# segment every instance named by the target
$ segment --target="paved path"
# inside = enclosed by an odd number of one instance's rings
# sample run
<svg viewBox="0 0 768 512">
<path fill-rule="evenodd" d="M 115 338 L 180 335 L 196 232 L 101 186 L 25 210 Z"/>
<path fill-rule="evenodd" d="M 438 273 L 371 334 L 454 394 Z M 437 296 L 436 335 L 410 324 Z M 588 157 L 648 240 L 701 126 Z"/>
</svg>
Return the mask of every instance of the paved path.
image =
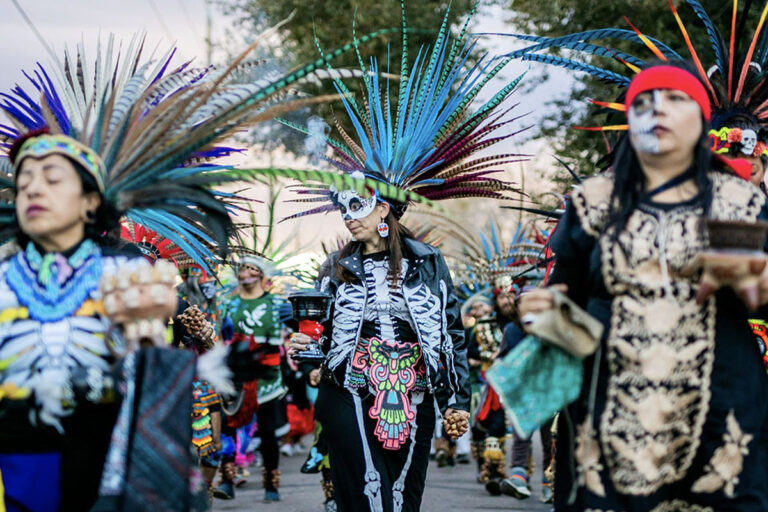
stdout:
<svg viewBox="0 0 768 512">
<path fill-rule="evenodd" d="M 438 468 L 434 462 L 430 463 L 427 485 L 422 505 L 422 512 L 469 511 L 528 511 L 547 512 L 551 510 L 551 505 L 544 505 L 539 502 L 541 474 L 540 461 L 540 446 L 537 441 L 535 445 L 537 465 L 533 486 L 533 496 L 525 501 L 519 501 L 506 496 L 494 497 L 487 494 L 482 486 L 475 482 L 475 464 L 459 465 L 452 468 Z M 306 455 L 306 451 L 292 457 L 281 457 L 281 502 L 277 504 L 267 504 L 262 501 L 261 477 L 259 469 L 253 469 L 254 475 L 245 486 L 237 490 L 236 499 L 231 501 L 214 500 L 214 511 L 253 511 L 322 512 L 322 494 L 319 483 L 320 475 L 304 475 L 299 472 L 299 468 Z M 305 444 L 309 445 L 311 438 L 305 438 Z"/>
</svg>

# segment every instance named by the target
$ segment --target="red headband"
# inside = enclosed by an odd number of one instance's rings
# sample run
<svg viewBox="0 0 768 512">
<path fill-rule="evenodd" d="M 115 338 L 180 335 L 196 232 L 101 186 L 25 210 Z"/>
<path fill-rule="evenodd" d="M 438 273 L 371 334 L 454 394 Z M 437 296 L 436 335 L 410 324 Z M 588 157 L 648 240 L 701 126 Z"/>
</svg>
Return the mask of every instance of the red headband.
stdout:
<svg viewBox="0 0 768 512">
<path fill-rule="evenodd" d="M 711 117 L 711 106 L 709 97 L 705 88 L 697 77 L 685 70 L 674 66 L 655 66 L 642 71 L 634 77 L 627 90 L 625 103 L 628 111 L 636 97 L 641 93 L 657 89 L 669 89 L 682 91 L 692 98 L 700 107 L 704 117 L 708 122 Z"/>
</svg>

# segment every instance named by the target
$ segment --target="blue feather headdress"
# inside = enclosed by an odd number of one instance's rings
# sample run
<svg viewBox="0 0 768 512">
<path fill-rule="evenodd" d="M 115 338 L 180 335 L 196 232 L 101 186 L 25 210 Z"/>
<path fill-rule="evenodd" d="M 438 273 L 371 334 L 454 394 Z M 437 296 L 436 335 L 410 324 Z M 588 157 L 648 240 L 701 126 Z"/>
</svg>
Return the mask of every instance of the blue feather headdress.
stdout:
<svg viewBox="0 0 768 512">
<path fill-rule="evenodd" d="M 457 242 L 455 246 L 443 250 L 453 272 L 453 279 L 459 299 L 464 301 L 477 294 L 483 294 L 489 296 L 502 289 L 507 290 L 511 287 L 519 287 L 524 283 L 535 283 L 543 278 L 545 271 L 545 245 L 550 233 L 539 229 L 533 223 L 520 223 L 515 228 L 509 242 L 505 242 L 495 221 L 491 220 L 486 230 L 474 232 L 455 225 L 450 228 L 444 228 L 449 238 Z"/>
<path fill-rule="evenodd" d="M 363 175 L 372 191 L 395 206 L 396 214 L 401 215 L 409 202 L 431 203 L 436 200 L 470 197 L 504 199 L 519 191 L 501 176 L 505 164 L 522 161 L 527 155 L 512 152 L 502 153 L 495 148 L 526 128 L 510 131 L 508 126 L 520 118 L 508 116 L 515 105 L 502 108 L 502 104 L 522 79 L 520 75 L 483 103 L 471 110 L 478 95 L 485 85 L 503 69 L 511 59 L 494 60 L 483 57 L 470 66 L 470 57 L 476 52 L 476 43 L 467 40 L 466 22 L 457 38 L 451 38 L 447 12 L 432 49 L 421 48 L 412 62 L 408 59 L 406 26 L 403 14 L 403 49 L 397 86 L 392 81 L 387 58 L 387 69 L 381 69 L 379 61 L 373 57 L 367 66 L 358 51 L 358 58 L 363 80 L 363 99 L 359 102 L 340 79 L 334 82 L 355 132 L 348 134 L 339 122 L 334 122 L 340 138 L 333 138 L 320 134 L 330 148 L 331 155 L 323 158 L 345 177 Z M 304 197 L 294 201 L 320 204 L 293 217 L 334 210 L 337 206 L 329 202 L 331 194 L 327 183 L 299 190 Z M 390 104 L 390 90 L 398 86 L 396 106 Z M 283 121 L 289 125 L 314 137 L 318 136 L 299 126 Z"/>
</svg>

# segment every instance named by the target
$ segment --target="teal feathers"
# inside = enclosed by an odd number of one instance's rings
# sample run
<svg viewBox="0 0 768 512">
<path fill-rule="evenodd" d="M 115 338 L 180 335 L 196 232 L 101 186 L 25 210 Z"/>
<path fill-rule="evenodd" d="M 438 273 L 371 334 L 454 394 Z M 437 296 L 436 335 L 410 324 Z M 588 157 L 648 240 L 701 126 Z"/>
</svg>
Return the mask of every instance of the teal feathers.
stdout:
<svg viewBox="0 0 768 512">
<path fill-rule="evenodd" d="M 538 229 L 533 222 L 517 224 L 511 236 L 503 236 L 496 221 L 491 219 L 485 230 L 471 230 L 455 224 L 439 227 L 454 244 L 447 244 L 443 251 L 452 268 L 454 284 L 461 299 L 465 300 L 477 293 L 489 293 L 495 280 L 505 276 L 510 276 L 514 279 L 528 280 L 542 277 L 544 273 L 545 246 L 549 233 Z"/>
<path fill-rule="evenodd" d="M 331 153 L 324 159 L 344 175 L 359 173 L 381 183 L 376 189 L 391 187 L 389 198 L 395 189 L 409 192 L 408 198 L 401 195 L 395 202 L 422 202 L 465 197 L 508 198 L 520 191 L 503 177 L 504 165 L 526 159 L 527 155 L 511 152 L 501 154 L 494 149 L 521 131 L 507 128 L 509 109 L 500 108 L 522 78 L 522 74 L 477 107 L 475 101 L 485 85 L 502 71 L 511 59 L 496 60 L 476 55 L 476 43 L 467 38 L 468 19 L 456 38 L 452 37 L 447 12 L 431 48 L 420 48 L 412 61 L 409 56 L 406 20 L 402 15 L 402 54 L 398 81 L 391 80 L 390 61 L 371 58 L 367 61 L 358 53 L 359 66 L 363 74 L 361 99 L 356 98 L 340 79 L 335 84 L 354 132 L 350 134 L 336 122 L 338 137 L 325 137 Z M 316 190 L 305 190 L 306 197 L 299 201 L 312 202 L 324 192 Z M 334 208 L 321 204 L 304 213 L 317 213 Z M 475 156 L 484 149 L 486 157 Z M 397 98 L 396 106 L 391 104 L 390 98 Z M 303 128 L 284 122 L 305 132 Z"/>
<path fill-rule="evenodd" d="M 78 45 L 74 56 L 69 50 L 49 68 L 38 67 L 34 73 L 26 75 L 34 89 L 31 95 L 18 86 L 9 93 L 0 94 L 0 107 L 11 121 L 10 126 L 0 125 L 0 158 L 25 133 L 43 128 L 72 137 L 94 149 L 106 163 L 105 198 L 127 217 L 173 242 L 204 267 L 214 256 L 212 248 L 221 255 L 226 254 L 231 229 L 232 197 L 211 190 L 214 185 L 242 179 L 252 179 L 254 174 L 244 171 L 228 173 L 229 166 L 217 164 L 220 158 L 239 151 L 225 142 L 234 132 L 265 122 L 304 105 L 331 100 L 336 96 L 307 97 L 296 94 L 291 88 L 321 70 L 323 78 L 337 78 L 344 73 L 330 74 L 324 70 L 326 63 L 370 39 L 392 31 L 388 29 L 366 35 L 310 63 L 273 78 L 244 83 L 237 82 L 238 71 L 264 65 L 267 61 L 247 61 L 246 56 L 263 40 L 277 31 L 278 25 L 261 34 L 251 46 L 224 69 L 192 67 L 190 61 L 172 67 L 175 49 L 148 54 L 143 36 L 134 37 L 127 45 L 117 45 L 113 37 L 97 47 L 95 62 L 86 58 L 83 44 Z"/>
</svg>

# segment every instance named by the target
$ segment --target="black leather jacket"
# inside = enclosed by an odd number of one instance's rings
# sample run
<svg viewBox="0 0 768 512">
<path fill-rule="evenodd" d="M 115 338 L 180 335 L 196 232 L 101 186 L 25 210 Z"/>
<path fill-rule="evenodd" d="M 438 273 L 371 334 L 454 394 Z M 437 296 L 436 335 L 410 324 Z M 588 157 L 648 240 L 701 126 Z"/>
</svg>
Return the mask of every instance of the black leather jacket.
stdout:
<svg viewBox="0 0 768 512">
<path fill-rule="evenodd" d="M 465 338 L 458 302 L 447 266 L 439 250 L 431 246 L 406 237 L 404 243 L 408 267 L 403 283 L 403 291 L 409 311 L 413 320 L 427 370 L 431 387 L 441 411 L 450 407 L 460 410 L 469 411 L 470 401 L 470 390 Z M 333 253 L 321 268 L 316 285 L 316 289 L 332 294 L 335 298 L 329 320 L 324 327 L 326 359 L 323 372 L 331 373 L 345 363 L 349 363 L 356 347 L 362 323 L 366 294 L 361 243 L 355 253 L 341 260 L 340 264 L 359 280 L 354 283 L 344 283 L 339 280 L 336 271 L 338 253 Z"/>
</svg>

